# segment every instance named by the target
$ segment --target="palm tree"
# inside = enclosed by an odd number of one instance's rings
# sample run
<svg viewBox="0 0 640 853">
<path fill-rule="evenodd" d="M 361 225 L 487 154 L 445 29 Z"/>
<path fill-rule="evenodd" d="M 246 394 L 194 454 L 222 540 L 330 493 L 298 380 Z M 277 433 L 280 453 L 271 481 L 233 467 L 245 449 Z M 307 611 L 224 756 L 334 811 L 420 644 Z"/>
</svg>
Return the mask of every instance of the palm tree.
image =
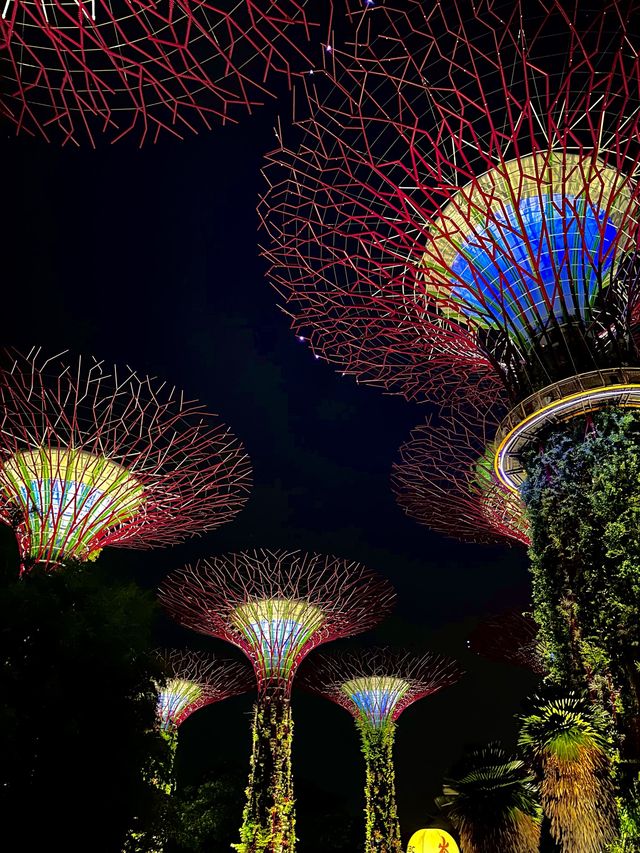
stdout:
<svg viewBox="0 0 640 853">
<path fill-rule="evenodd" d="M 540 840 L 540 811 L 535 780 L 522 761 L 507 754 L 499 744 L 491 743 L 484 747 L 470 750 L 453 770 L 452 778 L 445 779 L 442 796 L 436 800 L 459 833 L 462 853 L 538 853 Z"/>
<path fill-rule="evenodd" d="M 618 838 L 617 815 L 607 740 L 595 716 L 593 706 L 572 691 L 565 695 L 548 697 L 535 696 L 531 701 L 530 713 L 524 719 L 518 743 L 540 776 L 542 808 L 549 823 L 551 834 L 562 851 L 580 851 L 584 853 L 599 853 Z"/>
</svg>

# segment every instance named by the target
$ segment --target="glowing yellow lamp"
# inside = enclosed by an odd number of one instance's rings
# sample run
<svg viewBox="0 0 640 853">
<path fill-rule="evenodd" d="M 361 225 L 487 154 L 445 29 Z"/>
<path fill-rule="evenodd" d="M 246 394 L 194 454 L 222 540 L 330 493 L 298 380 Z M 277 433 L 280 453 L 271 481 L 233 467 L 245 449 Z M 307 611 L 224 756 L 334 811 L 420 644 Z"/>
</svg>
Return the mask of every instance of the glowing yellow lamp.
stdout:
<svg viewBox="0 0 640 853">
<path fill-rule="evenodd" d="M 450 834 L 443 830 L 434 828 L 420 829 L 412 836 L 408 844 L 407 853 L 460 853 L 459 848 Z"/>
</svg>

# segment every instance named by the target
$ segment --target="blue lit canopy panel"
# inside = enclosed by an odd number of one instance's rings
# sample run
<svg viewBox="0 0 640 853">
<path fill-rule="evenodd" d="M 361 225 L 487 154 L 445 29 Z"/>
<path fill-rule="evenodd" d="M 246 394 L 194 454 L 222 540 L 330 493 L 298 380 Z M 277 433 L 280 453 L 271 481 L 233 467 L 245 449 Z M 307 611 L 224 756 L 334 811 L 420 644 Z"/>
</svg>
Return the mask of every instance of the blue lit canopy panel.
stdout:
<svg viewBox="0 0 640 853">
<path fill-rule="evenodd" d="M 348 680 L 340 688 L 351 701 L 356 715 L 359 719 L 375 728 L 380 728 L 393 720 L 398 704 L 410 688 L 410 683 L 403 679 L 390 676 L 371 676 Z"/>
<path fill-rule="evenodd" d="M 500 165 L 458 191 L 429 226 L 427 249 L 424 256 L 426 298 L 436 296 L 443 315 L 475 328 L 504 331 L 524 348 L 552 323 L 565 324 L 577 318 L 588 323 L 598 294 L 606 288 L 632 244 L 630 235 L 636 223 L 629 218 L 630 190 L 628 179 L 589 157 L 551 152 L 508 162 Z"/>
<path fill-rule="evenodd" d="M 232 620 L 248 642 L 253 652 L 255 665 L 267 676 L 282 676 L 286 678 L 303 651 L 307 643 L 324 622 L 324 616 L 321 609 L 307 602 L 284 599 L 265 599 L 247 602 L 235 609 Z"/>
<path fill-rule="evenodd" d="M 168 731 L 179 725 L 199 703 L 203 696 L 203 689 L 202 685 L 186 679 L 173 678 L 168 680 L 164 688 L 159 692 L 157 710 L 158 716 L 162 730 Z"/>
</svg>

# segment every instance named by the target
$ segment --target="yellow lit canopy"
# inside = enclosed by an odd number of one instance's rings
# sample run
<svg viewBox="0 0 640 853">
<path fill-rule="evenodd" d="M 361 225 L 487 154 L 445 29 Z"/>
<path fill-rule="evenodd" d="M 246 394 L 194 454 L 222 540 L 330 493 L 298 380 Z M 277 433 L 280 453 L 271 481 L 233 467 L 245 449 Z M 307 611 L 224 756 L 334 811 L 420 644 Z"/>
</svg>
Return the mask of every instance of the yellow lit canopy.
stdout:
<svg viewBox="0 0 640 853">
<path fill-rule="evenodd" d="M 99 543 L 107 531 L 133 518 L 140 510 L 144 501 L 144 488 L 131 473 L 113 461 L 78 449 L 40 447 L 33 450 L 20 452 L 6 460 L 0 468 L 0 492 L 20 509 L 28 534 L 30 555 L 35 558 L 91 560 L 96 557 L 101 547 Z"/>
</svg>

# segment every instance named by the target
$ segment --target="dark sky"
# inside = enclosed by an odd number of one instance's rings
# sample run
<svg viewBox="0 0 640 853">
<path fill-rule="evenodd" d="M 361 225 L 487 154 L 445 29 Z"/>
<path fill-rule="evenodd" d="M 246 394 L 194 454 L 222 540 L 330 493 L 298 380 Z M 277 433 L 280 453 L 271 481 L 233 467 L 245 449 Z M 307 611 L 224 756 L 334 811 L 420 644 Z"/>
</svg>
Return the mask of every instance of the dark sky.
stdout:
<svg viewBox="0 0 640 853">
<path fill-rule="evenodd" d="M 405 836 L 423 825 L 446 769 L 466 743 L 502 738 L 513 743 L 519 701 L 535 684 L 533 677 L 512 667 L 486 662 L 465 652 L 465 640 L 474 624 L 489 613 L 528 603 L 526 556 L 521 551 L 458 544 L 415 525 L 396 508 L 389 486 L 389 472 L 399 446 L 427 409 L 355 383 L 313 357 L 291 332 L 264 275 L 265 266 L 258 253 L 256 198 L 261 189 L 260 158 L 275 143 L 272 129 L 278 109 L 286 115 L 286 97 L 239 125 L 139 150 L 127 143 L 98 151 L 56 148 L 11 137 L 3 130 L 2 342 L 84 352 L 165 378 L 218 412 L 245 444 L 254 466 L 255 486 L 247 508 L 236 520 L 213 534 L 162 552 L 108 551 L 100 558 L 117 572 L 152 588 L 173 568 L 199 556 L 262 545 L 328 552 L 361 561 L 392 579 L 400 597 L 395 615 L 366 640 L 445 651 L 459 660 L 468 673 L 458 685 L 409 709 L 400 720 L 397 748 L 399 810 Z M 359 812 L 363 777 L 355 731 L 346 712 L 318 698 L 295 695 L 295 774 L 335 792 Z M 221 757 L 248 763 L 250 696 L 200 711 L 182 727 L 178 769 L 184 782 Z M 163 626 L 164 640 L 220 650 L 223 644 Z"/>
</svg>

